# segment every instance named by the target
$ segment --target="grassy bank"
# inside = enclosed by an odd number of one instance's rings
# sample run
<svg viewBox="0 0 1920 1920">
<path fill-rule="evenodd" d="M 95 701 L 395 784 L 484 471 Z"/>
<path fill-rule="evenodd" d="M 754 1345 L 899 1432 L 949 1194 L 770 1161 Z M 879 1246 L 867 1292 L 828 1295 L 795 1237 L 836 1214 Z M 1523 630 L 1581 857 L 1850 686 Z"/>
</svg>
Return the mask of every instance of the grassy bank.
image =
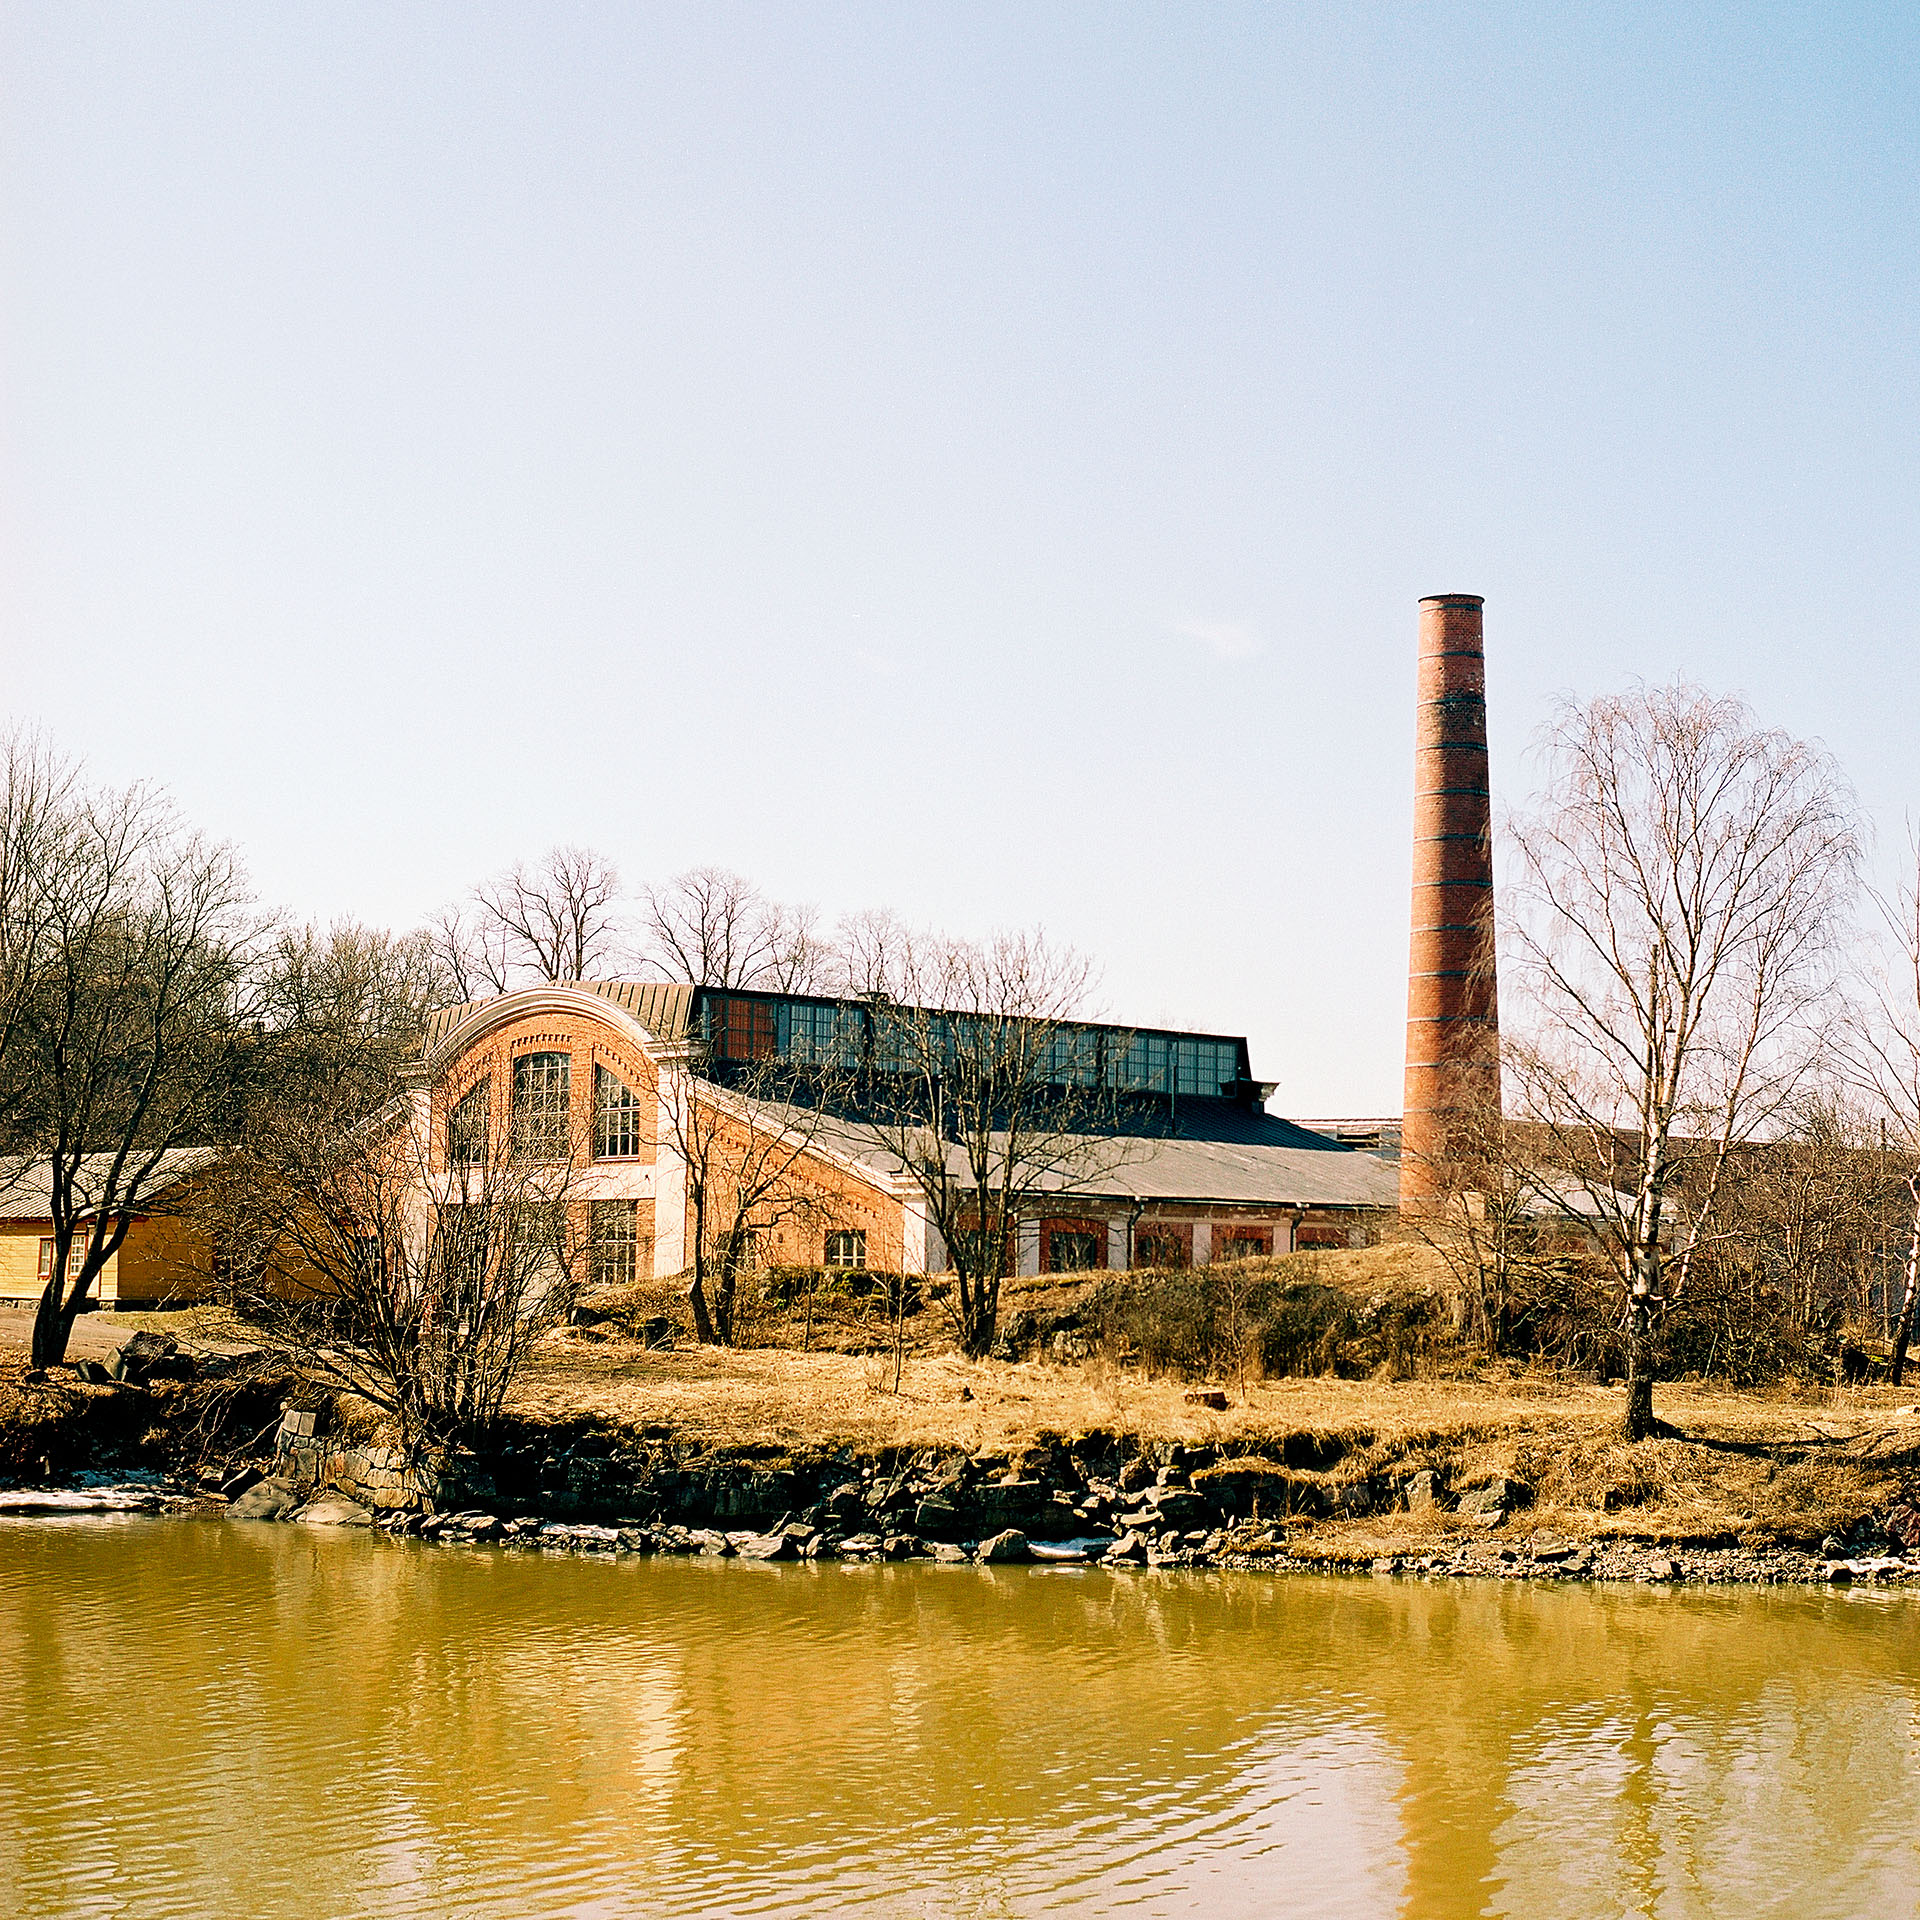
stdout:
<svg viewBox="0 0 1920 1920">
<path fill-rule="evenodd" d="M 1439 1551 L 1463 1540 L 1538 1538 L 1696 1545 L 1807 1545 L 1920 1495 L 1920 1416 L 1913 1400 L 1889 1388 L 1794 1389 L 1759 1395 L 1682 1382 L 1657 1394 L 1668 1435 L 1629 1446 L 1618 1437 L 1622 1391 L 1563 1375 L 1474 1367 L 1441 1336 L 1401 1346 L 1362 1377 L 1256 1378 L 1245 1368 L 1200 1383 L 1159 1374 L 1090 1338 L 1099 1281 L 1015 1287 L 1005 1313 L 1039 1327 L 1028 1359 L 968 1361 L 951 1350 L 934 1303 L 906 1320 L 898 1389 L 884 1300 L 816 1297 L 809 1332 L 800 1305 L 765 1310 L 741 1350 L 644 1343 L 638 1332 L 676 1310 L 666 1291 L 603 1304 L 607 1318 L 551 1337 L 521 1381 L 508 1411 L 518 1437 L 594 1432 L 608 1445 L 704 1458 L 897 1460 L 922 1453 L 1004 1463 L 1099 1436 L 1108 1455 L 1265 1475 L 1262 1521 L 1281 1530 L 1296 1557 L 1344 1560 Z M 24 1480 L 122 1460 L 192 1470 L 264 1445 L 293 1377 L 266 1357 L 245 1379 L 157 1384 L 147 1391 L 83 1384 L 63 1369 L 35 1382 L 17 1357 L 0 1364 L 0 1476 Z M 1415 1248 L 1271 1263 L 1284 1279 L 1344 1292 L 1352 1307 L 1322 1303 L 1345 1330 L 1335 1360 L 1365 1359 L 1381 1327 L 1412 1324 L 1378 1306 L 1424 1284 Z M 231 1348 L 247 1331 L 205 1314 L 138 1317 L 137 1325 Z M 372 1410 L 341 1410 L 357 1437 L 376 1437 Z M 1195 1401 L 1204 1390 L 1225 1396 L 1224 1408 Z M 89 1331 L 106 1337 L 114 1323 L 97 1315 Z"/>
</svg>

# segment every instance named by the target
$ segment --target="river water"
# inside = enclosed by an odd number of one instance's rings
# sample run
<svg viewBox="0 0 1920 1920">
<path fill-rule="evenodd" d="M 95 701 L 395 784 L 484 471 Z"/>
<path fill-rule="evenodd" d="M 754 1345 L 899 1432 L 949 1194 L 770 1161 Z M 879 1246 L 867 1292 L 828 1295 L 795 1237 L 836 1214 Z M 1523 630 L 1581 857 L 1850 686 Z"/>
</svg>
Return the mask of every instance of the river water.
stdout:
<svg viewBox="0 0 1920 1920">
<path fill-rule="evenodd" d="M 588 1560 L 288 1527 L 132 1517 L 0 1522 L 0 1911 L 25 1916 L 459 1916 L 1187 1914 L 1320 1916 L 1911 1915 L 1920 1909 L 1920 1600 L 1906 1593 L 1627 1589 L 940 1566 L 756 1566 L 708 1560 Z"/>
</svg>

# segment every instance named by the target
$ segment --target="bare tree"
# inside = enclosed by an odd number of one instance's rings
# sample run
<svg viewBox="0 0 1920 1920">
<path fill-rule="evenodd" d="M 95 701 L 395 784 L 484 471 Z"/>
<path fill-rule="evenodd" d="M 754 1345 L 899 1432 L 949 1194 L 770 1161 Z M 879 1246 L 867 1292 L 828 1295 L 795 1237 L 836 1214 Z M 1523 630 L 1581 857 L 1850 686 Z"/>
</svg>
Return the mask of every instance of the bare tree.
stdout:
<svg viewBox="0 0 1920 1920">
<path fill-rule="evenodd" d="M 581 1289 L 588 1252 L 574 1169 L 580 1141 L 537 1152 L 495 1121 L 449 1123 L 444 1093 L 414 1068 L 401 1077 L 401 1089 L 369 1115 L 322 1083 L 260 1118 L 210 1185 L 227 1283 L 235 1304 L 320 1377 L 363 1396 L 392 1416 L 410 1461 L 485 1434 L 540 1337 L 566 1320 Z"/>
<path fill-rule="evenodd" d="M 849 998 L 874 1000 L 903 998 L 901 972 L 914 941 L 909 929 L 891 909 L 877 909 L 849 915 L 839 923 L 827 957 L 825 983 L 829 992 Z"/>
<path fill-rule="evenodd" d="M 118 793 L 72 794 L 21 881 L 21 916 L 32 928 L 5 1069 L 16 1144 L 49 1167 L 54 1259 L 33 1323 L 33 1365 L 63 1360 L 73 1324 L 176 1147 L 205 1144 L 230 1109 L 254 929 L 244 920 L 245 890 L 233 853 L 186 831 L 163 796 L 138 785 Z"/>
<path fill-rule="evenodd" d="M 1909 1157 L 1908 1186 L 1911 1204 L 1902 1286 L 1893 1321 L 1889 1380 L 1901 1385 L 1920 1307 L 1920 835 L 1910 835 L 1908 881 L 1895 895 L 1873 895 L 1890 940 L 1871 969 L 1865 1001 L 1851 1023 L 1846 1054 L 1856 1081 L 1880 1104 Z"/>
<path fill-rule="evenodd" d="M 521 984 L 587 979 L 610 957 L 620 935 L 618 870 L 599 854 L 576 846 L 559 846 L 531 866 L 522 861 L 474 888 L 464 903 L 442 910 L 427 927 L 433 954 L 462 1000 L 501 994 Z"/>
<path fill-rule="evenodd" d="M 903 941 L 897 961 L 900 1000 L 874 1007 L 867 1110 L 870 1128 L 909 1178 L 942 1242 L 954 1281 L 946 1300 L 963 1351 L 982 1358 L 995 1342 L 1002 1282 L 1011 1268 L 1020 1223 L 1120 1165 L 1131 1149 L 1115 1131 L 1116 1077 L 1101 1048 L 1111 1038 L 1073 1019 L 1090 985 L 1090 966 L 1079 956 L 1051 948 L 1040 934 L 1003 934 L 983 943 L 933 939 Z"/>
<path fill-rule="evenodd" d="M 1851 891 L 1859 851 L 1848 789 L 1823 750 L 1759 726 L 1745 704 L 1683 683 L 1563 705 L 1543 737 L 1547 782 L 1529 810 L 1512 821 L 1508 978 L 1520 989 L 1520 1027 L 1509 1026 L 1508 1084 L 1544 1142 L 1545 1198 L 1571 1179 L 1618 1262 L 1629 1356 L 1625 1432 L 1635 1439 L 1653 1431 L 1654 1336 L 1710 1229 L 1731 1145 L 1767 1129 L 1788 1107 L 1813 1048 L 1812 1030 L 1829 984 L 1836 920 Z"/>
<path fill-rule="evenodd" d="M 812 908 L 775 903 L 743 876 L 717 867 L 700 867 L 681 873 L 665 885 L 646 888 L 643 895 L 643 930 L 648 957 L 671 978 L 697 985 L 802 993 L 815 990 L 827 960 L 817 932 L 817 916 Z"/>
<path fill-rule="evenodd" d="M 691 1250 L 688 1298 L 700 1342 L 732 1346 L 739 1328 L 741 1288 L 768 1236 L 789 1223 L 825 1221 L 834 1217 L 831 1201 L 810 1176 L 807 1164 L 835 1108 L 844 1102 L 848 1073 L 832 1055 L 799 1061 L 770 1057 L 730 1061 L 721 1043 L 696 1049 L 662 1069 L 659 1104 L 673 1150 L 684 1170 Z"/>
<path fill-rule="evenodd" d="M 79 814 L 76 771 L 40 737 L 15 730 L 0 738 L 0 931 L 0 1151 L 16 1151 L 26 1144 L 20 1130 L 33 1078 L 17 1051 L 47 955 L 59 894 L 52 879 L 74 856 Z"/>
</svg>

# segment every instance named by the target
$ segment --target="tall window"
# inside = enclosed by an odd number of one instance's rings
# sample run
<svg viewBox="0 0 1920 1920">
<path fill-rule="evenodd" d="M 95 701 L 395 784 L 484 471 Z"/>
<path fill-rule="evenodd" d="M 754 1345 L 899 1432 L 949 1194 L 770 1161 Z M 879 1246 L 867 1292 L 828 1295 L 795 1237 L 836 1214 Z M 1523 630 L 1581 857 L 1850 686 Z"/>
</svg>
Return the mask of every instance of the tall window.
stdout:
<svg viewBox="0 0 1920 1920">
<path fill-rule="evenodd" d="M 487 1158 L 489 1106 L 489 1080 L 483 1078 L 454 1107 L 449 1117 L 447 1146 L 449 1162 L 459 1165 L 482 1165 Z"/>
<path fill-rule="evenodd" d="M 618 1076 L 596 1062 L 594 1073 L 595 1085 L 595 1158 L 635 1158 L 641 1151 L 639 1100 Z"/>
<path fill-rule="evenodd" d="M 825 1265 L 829 1268 L 848 1270 L 862 1270 L 867 1265 L 866 1234 L 864 1230 L 834 1230 L 825 1235 Z"/>
<path fill-rule="evenodd" d="M 591 1271 L 594 1286 L 631 1285 L 639 1276 L 638 1251 L 638 1202 L 632 1199 L 593 1201 L 590 1206 Z"/>
<path fill-rule="evenodd" d="M 570 1149 L 569 1120 L 570 1057 L 564 1052 L 535 1052 L 516 1057 L 513 1066 L 512 1117 L 514 1142 L 519 1151 L 554 1158 L 566 1158 Z"/>
</svg>

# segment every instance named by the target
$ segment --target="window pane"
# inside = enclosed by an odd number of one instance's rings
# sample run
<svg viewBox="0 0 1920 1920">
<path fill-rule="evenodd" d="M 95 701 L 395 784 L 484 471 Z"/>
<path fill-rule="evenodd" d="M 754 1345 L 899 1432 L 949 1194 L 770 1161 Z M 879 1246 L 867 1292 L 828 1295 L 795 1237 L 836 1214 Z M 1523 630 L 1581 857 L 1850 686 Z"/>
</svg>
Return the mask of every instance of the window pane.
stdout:
<svg viewBox="0 0 1920 1920">
<path fill-rule="evenodd" d="M 834 1268 L 853 1270 L 864 1269 L 866 1265 L 866 1234 L 864 1230 L 838 1230 L 826 1234 L 825 1265 Z"/>
<path fill-rule="evenodd" d="M 618 1158 L 635 1157 L 641 1152 L 639 1100 L 617 1075 L 595 1063 L 596 1117 L 595 1155 L 599 1158 Z"/>
<path fill-rule="evenodd" d="M 590 1227 L 593 1283 L 598 1286 L 631 1285 L 638 1277 L 638 1204 L 636 1200 L 592 1201 L 590 1208 Z"/>
<path fill-rule="evenodd" d="M 455 1164 L 470 1165 L 484 1163 L 487 1155 L 489 1080 L 483 1079 L 457 1103 L 449 1117 L 447 1146 L 449 1160 Z"/>
<path fill-rule="evenodd" d="M 570 1057 L 561 1051 L 526 1054 L 515 1060 L 513 1070 L 513 1131 L 515 1143 L 523 1151 L 563 1157 L 569 1152 Z"/>
</svg>

